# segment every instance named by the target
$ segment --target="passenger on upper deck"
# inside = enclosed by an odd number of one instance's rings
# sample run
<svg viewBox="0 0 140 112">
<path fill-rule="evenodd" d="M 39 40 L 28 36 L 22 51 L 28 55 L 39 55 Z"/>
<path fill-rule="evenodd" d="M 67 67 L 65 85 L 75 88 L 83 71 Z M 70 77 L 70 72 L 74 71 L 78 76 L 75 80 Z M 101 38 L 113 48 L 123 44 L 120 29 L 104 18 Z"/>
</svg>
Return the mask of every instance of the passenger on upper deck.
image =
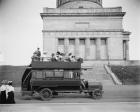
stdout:
<svg viewBox="0 0 140 112">
<path fill-rule="evenodd" d="M 41 60 L 42 58 L 42 61 L 49 61 L 49 59 L 47 57 L 47 52 L 43 52 L 42 56 Z"/>
<path fill-rule="evenodd" d="M 69 53 L 68 56 L 68 61 L 71 62 L 72 54 L 73 53 Z"/>
<path fill-rule="evenodd" d="M 52 62 L 57 61 L 56 57 L 54 53 L 52 53 L 51 58 L 51 60 Z"/>
<path fill-rule="evenodd" d="M 38 49 L 34 52 L 38 57 L 41 57 L 41 53 L 40 48 L 36 48 Z"/>
<path fill-rule="evenodd" d="M 64 61 L 69 62 L 71 62 L 71 58 L 72 54 L 70 53 L 66 54 L 65 53 L 64 60 Z"/>
<path fill-rule="evenodd" d="M 64 56 L 65 54 L 58 51 L 57 51 L 56 55 L 57 61 L 64 61 Z"/>
<path fill-rule="evenodd" d="M 81 62 L 84 60 L 82 58 L 78 58 L 73 55 L 71 54 L 73 53 L 66 53 L 68 54 L 64 53 L 57 51 L 56 53 L 52 53 L 51 55 L 51 59 L 48 59 L 46 55 L 47 54 L 45 51 L 44 55 L 45 53 L 45 56 L 41 57 L 41 55 L 40 48 L 36 48 L 38 49 L 33 53 L 32 60 L 35 61 L 50 61 L 55 62 L 55 61 L 70 62 Z"/>
<path fill-rule="evenodd" d="M 76 57 L 74 56 L 71 57 L 71 62 L 77 62 Z"/>
<path fill-rule="evenodd" d="M 40 48 L 36 48 L 38 49 L 33 53 L 32 60 L 35 61 L 40 61 L 41 53 Z"/>
<path fill-rule="evenodd" d="M 65 54 L 58 51 L 57 52 L 56 54 L 52 53 L 51 57 L 51 61 L 54 61 L 52 62 L 57 61 L 71 62 L 75 62 L 80 61 L 81 58 L 79 59 L 80 58 L 76 59 L 76 57 L 72 55 L 72 53 Z"/>
</svg>

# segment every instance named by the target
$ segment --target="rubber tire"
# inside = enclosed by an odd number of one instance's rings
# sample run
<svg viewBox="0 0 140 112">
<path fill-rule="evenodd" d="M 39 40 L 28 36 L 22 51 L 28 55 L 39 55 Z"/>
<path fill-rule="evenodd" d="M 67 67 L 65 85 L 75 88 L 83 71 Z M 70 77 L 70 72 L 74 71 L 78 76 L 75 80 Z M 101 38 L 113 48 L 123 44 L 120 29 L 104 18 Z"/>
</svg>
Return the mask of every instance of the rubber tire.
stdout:
<svg viewBox="0 0 140 112">
<path fill-rule="evenodd" d="M 52 92 L 49 88 L 45 88 L 43 89 L 39 92 L 40 96 L 43 101 L 47 101 L 51 99 L 52 97 Z"/>
<path fill-rule="evenodd" d="M 92 98 L 95 99 L 101 99 L 102 97 L 102 91 L 100 90 L 94 90 L 91 94 Z"/>
</svg>

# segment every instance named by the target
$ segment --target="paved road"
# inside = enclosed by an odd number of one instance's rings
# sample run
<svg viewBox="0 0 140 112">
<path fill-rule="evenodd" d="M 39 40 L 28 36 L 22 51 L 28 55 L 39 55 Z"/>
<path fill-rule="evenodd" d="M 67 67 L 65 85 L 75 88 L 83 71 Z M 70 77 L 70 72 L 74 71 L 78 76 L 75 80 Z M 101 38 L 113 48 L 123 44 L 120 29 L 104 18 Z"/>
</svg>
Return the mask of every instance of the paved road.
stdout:
<svg viewBox="0 0 140 112">
<path fill-rule="evenodd" d="M 104 87 L 104 91 L 103 98 L 99 100 L 95 100 L 90 98 L 88 95 L 82 94 L 61 94 L 58 96 L 53 98 L 49 101 L 45 101 L 45 102 L 40 100 L 39 97 L 34 97 L 32 98 L 28 96 L 24 97 L 23 98 L 20 94 L 20 92 L 16 92 L 16 101 L 18 104 L 31 103 L 87 103 L 104 102 L 140 102 L 140 85 L 136 85 L 138 86 L 106 86 Z M 17 91 L 19 91 L 18 89 Z"/>
<path fill-rule="evenodd" d="M 0 105 L 0 112 L 139 112 L 140 108 L 140 103 L 128 102 L 130 103 L 126 102 L 120 103 L 115 103 L 109 102 L 111 103 L 98 103 L 78 104 L 74 103 L 76 104 L 72 104 L 68 103 L 70 104 L 61 103 L 53 104 L 42 103 L 36 104 L 38 103 L 34 104 L 23 104 L 7 105 Z"/>
<path fill-rule="evenodd" d="M 140 85 L 136 85 L 138 86 L 106 86 L 104 87 L 104 91 L 103 98 L 99 100 L 94 100 L 87 96 L 83 94 L 61 94 L 57 97 L 54 98 L 49 101 L 42 101 L 38 98 L 40 97 L 34 97 L 32 98 L 28 96 L 24 97 L 21 96 L 20 92 L 20 88 L 16 88 L 15 96 L 16 104 L 10 105 L 0 105 L 0 112 L 57 112 L 55 111 L 62 112 L 139 112 L 140 110 Z"/>
</svg>

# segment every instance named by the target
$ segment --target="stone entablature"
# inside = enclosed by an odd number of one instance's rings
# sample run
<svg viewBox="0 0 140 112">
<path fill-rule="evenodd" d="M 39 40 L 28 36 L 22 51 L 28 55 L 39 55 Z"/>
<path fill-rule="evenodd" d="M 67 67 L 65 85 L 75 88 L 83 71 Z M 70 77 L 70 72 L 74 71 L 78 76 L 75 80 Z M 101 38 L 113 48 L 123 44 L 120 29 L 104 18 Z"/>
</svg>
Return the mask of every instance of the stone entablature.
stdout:
<svg viewBox="0 0 140 112">
<path fill-rule="evenodd" d="M 125 12 L 122 12 L 122 8 L 121 7 L 118 7 L 114 8 L 102 8 L 86 9 L 61 9 L 57 8 L 59 9 L 49 8 L 45 8 L 43 9 L 43 13 L 41 13 L 41 17 L 48 16 L 122 16 L 122 18 L 125 14 Z"/>
<path fill-rule="evenodd" d="M 78 31 L 80 32 L 72 31 L 67 31 L 69 32 L 65 31 L 47 31 L 43 30 L 44 36 L 45 37 L 63 37 L 67 38 L 72 37 L 76 38 L 77 36 L 77 38 L 82 37 L 80 38 L 85 37 L 87 38 L 92 37 L 100 37 L 104 38 L 109 37 L 114 38 L 119 37 L 117 38 L 122 38 L 122 32 L 118 32 L 112 31 L 108 32 L 110 31 L 99 31 L 95 32 L 91 31 L 92 32 L 86 31 L 88 32 L 84 32 L 80 31 L 82 32 Z M 113 35 L 115 36 L 112 36 Z"/>
<path fill-rule="evenodd" d="M 45 13 L 41 14 L 41 17 L 45 16 L 124 16 L 125 14 L 125 12 L 118 12 L 114 13 L 110 12 L 105 12 L 107 13 L 78 13 L 80 14 L 76 13 L 53 13 L 43 14 Z M 77 14 L 78 14 L 79 15 L 77 15 Z"/>
<path fill-rule="evenodd" d="M 47 14 L 64 13 L 62 14 L 69 13 L 67 14 L 72 13 L 76 13 L 74 14 L 78 13 L 76 14 L 85 13 L 89 13 L 87 14 L 93 13 L 91 14 L 96 13 L 106 13 L 110 12 L 111 13 L 112 12 L 113 13 L 117 12 L 116 13 L 122 12 L 122 7 L 118 7 L 108 8 L 101 8 L 87 9 L 62 9 L 56 8 L 58 9 L 54 8 L 49 8 L 45 7 L 44 9 L 43 7 L 43 13 L 40 14 L 46 13 Z"/>
<path fill-rule="evenodd" d="M 121 34 L 123 34 L 123 40 L 128 40 L 129 42 L 129 36 L 131 33 L 132 32 L 125 31 Z"/>
<path fill-rule="evenodd" d="M 128 36 L 132 33 L 128 31 L 124 31 L 123 34 L 124 36 Z"/>
</svg>

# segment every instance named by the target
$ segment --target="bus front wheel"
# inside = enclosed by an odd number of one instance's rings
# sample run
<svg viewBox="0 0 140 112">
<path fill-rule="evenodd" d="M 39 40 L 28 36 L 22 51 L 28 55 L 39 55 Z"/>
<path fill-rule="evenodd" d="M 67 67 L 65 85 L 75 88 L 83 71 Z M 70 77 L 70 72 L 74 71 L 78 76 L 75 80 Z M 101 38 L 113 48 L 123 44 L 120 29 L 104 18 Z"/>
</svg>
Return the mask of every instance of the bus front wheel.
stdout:
<svg viewBox="0 0 140 112">
<path fill-rule="evenodd" d="M 43 89 L 39 92 L 40 96 L 43 101 L 47 101 L 51 99 L 52 97 L 52 92 L 49 88 L 45 88 Z"/>
</svg>

